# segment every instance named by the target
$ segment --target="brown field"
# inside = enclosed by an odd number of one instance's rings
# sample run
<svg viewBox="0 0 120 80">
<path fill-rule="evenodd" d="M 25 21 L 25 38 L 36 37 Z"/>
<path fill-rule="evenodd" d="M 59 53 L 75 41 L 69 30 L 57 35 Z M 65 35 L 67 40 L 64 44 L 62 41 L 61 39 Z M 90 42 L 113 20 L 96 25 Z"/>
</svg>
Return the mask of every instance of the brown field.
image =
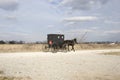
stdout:
<svg viewBox="0 0 120 80">
<path fill-rule="evenodd" d="M 39 52 L 43 51 L 43 49 L 45 46 L 45 44 L 0 44 L 0 53 L 7 52 Z M 116 44 L 110 45 L 112 44 L 76 44 L 75 46 L 75 50 L 84 50 L 89 49 L 87 50 L 101 49 L 120 49 L 120 44 Z"/>
</svg>

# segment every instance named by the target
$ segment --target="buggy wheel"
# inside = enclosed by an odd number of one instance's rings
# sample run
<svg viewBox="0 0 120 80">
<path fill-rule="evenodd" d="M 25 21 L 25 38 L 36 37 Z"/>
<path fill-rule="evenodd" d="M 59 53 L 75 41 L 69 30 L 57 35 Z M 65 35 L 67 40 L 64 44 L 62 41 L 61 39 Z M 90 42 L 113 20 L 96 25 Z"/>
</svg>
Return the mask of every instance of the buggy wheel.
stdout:
<svg viewBox="0 0 120 80">
<path fill-rule="evenodd" d="M 57 44 L 53 44 L 51 50 L 52 53 L 56 53 L 58 51 L 58 47 Z"/>
<path fill-rule="evenodd" d="M 49 48 L 47 44 L 43 44 L 42 49 L 43 52 L 48 52 L 49 50 Z"/>
</svg>

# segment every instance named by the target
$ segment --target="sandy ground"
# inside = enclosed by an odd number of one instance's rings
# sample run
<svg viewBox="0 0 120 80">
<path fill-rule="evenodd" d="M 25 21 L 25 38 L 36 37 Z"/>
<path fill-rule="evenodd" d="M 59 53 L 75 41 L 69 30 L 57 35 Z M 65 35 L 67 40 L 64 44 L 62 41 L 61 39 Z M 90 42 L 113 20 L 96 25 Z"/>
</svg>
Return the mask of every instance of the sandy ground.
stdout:
<svg viewBox="0 0 120 80">
<path fill-rule="evenodd" d="M 48 52 L 47 53 L 43 52 L 39 52 L 21 53 L 1 53 L 0 56 L 0 70 L 4 71 L 4 75 L 9 76 L 24 77 L 28 77 L 32 79 L 33 80 L 120 80 L 120 56 L 107 55 L 103 55 L 100 53 L 109 52 L 120 52 L 120 49 L 112 49 L 108 50 L 84 50 L 73 52 L 69 52 L 65 53 L 61 52 L 54 53 Z"/>
</svg>

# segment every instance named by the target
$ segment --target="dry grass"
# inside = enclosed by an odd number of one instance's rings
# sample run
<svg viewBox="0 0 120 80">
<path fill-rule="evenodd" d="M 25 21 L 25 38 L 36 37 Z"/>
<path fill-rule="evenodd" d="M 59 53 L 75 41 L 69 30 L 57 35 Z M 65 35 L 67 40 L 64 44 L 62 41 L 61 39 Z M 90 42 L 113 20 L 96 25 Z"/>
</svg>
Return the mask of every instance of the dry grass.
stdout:
<svg viewBox="0 0 120 80">
<path fill-rule="evenodd" d="M 15 77 L 5 76 L 4 71 L 1 71 L 0 69 L 0 80 L 33 80 L 29 77 Z"/>
<path fill-rule="evenodd" d="M 0 80 L 33 80 L 29 77 L 14 77 L 4 76 L 0 76 Z"/>
<path fill-rule="evenodd" d="M 4 45 L 0 45 L 0 50 L 1 54 L 3 52 L 33 52 L 42 51 L 42 44 L 2 44 Z"/>
<path fill-rule="evenodd" d="M 14 80 L 14 78 L 12 77 L 0 76 L 0 80 Z"/>
<path fill-rule="evenodd" d="M 0 53 L 1 53 L 5 52 L 3 53 L 8 52 L 38 52 L 43 51 L 43 47 L 45 47 L 45 44 L 1 44 L 0 47 Z M 76 44 L 75 46 L 75 50 L 82 50 L 91 49 L 89 50 L 94 49 L 120 49 L 120 44 L 116 44 L 112 45 L 108 44 Z"/>
<path fill-rule="evenodd" d="M 116 44 L 112 45 L 108 44 L 76 44 L 75 49 L 78 50 L 86 50 L 87 49 L 91 50 L 94 49 L 92 50 L 97 49 L 120 49 L 120 44 Z"/>
<path fill-rule="evenodd" d="M 4 72 L 0 70 L 0 75 L 3 74 L 4 74 Z"/>
<path fill-rule="evenodd" d="M 109 52 L 105 53 L 102 54 L 106 55 L 113 55 L 120 56 L 120 52 Z"/>
</svg>

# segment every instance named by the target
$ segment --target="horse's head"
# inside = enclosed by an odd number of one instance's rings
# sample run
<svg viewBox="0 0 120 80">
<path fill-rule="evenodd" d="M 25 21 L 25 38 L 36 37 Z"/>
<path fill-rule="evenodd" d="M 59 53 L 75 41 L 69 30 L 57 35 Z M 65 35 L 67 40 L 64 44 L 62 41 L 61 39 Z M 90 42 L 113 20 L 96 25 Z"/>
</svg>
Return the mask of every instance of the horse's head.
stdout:
<svg viewBox="0 0 120 80">
<path fill-rule="evenodd" d="M 73 39 L 74 43 L 78 44 L 77 43 L 77 39 L 75 38 Z"/>
</svg>

